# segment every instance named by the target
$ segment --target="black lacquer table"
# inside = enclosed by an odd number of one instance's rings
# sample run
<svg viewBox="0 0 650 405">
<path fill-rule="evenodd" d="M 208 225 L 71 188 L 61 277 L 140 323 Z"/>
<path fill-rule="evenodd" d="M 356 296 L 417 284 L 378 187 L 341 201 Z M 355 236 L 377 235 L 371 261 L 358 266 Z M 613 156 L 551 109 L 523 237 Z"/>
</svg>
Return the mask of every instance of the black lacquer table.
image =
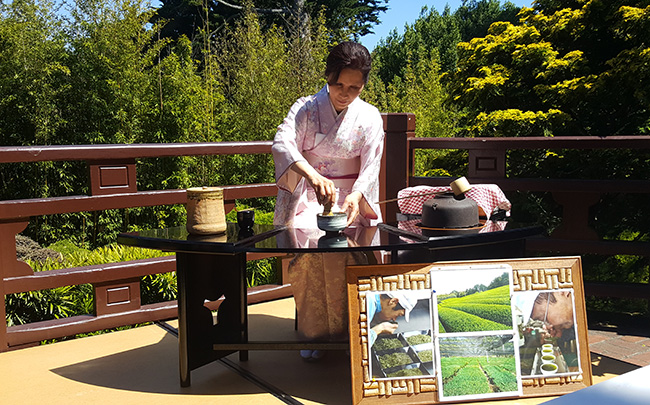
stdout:
<svg viewBox="0 0 650 405">
<path fill-rule="evenodd" d="M 341 349 L 348 348 L 348 342 L 251 342 L 248 338 L 246 267 L 246 252 L 297 253 L 371 251 L 390 252 L 390 263 L 429 263 L 441 260 L 467 260 L 524 257 L 526 238 L 540 235 L 544 231 L 538 226 L 518 227 L 504 223 L 488 222 L 479 230 L 454 232 L 423 231 L 417 224 L 417 219 L 369 227 L 349 228 L 342 232 L 331 234 L 315 229 L 302 229 L 255 224 L 251 230 L 240 230 L 237 224 L 229 223 L 225 234 L 213 236 L 196 236 L 188 234 L 184 227 L 161 229 L 119 234 L 116 241 L 125 245 L 176 252 L 176 266 L 178 290 L 179 356 L 181 386 L 190 386 L 191 371 L 239 350 L 240 360 L 248 360 L 248 350 Z M 224 298 L 218 309 L 216 324 L 210 309 L 204 305 L 206 301 L 215 301 Z"/>
</svg>

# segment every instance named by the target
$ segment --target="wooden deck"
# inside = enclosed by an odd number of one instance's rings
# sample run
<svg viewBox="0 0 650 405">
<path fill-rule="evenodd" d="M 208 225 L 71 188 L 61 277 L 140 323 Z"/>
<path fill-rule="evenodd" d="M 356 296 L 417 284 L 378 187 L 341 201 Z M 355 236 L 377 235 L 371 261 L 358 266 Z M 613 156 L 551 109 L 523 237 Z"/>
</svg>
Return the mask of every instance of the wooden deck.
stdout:
<svg viewBox="0 0 650 405">
<path fill-rule="evenodd" d="M 320 363 L 305 363 L 292 351 L 251 351 L 249 362 L 240 362 L 236 354 L 192 372 L 192 387 L 180 388 L 178 377 L 177 339 L 174 333 L 175 320 L 139 328 L 7 352 L 0 354 L 0 365 L 2 404 L 103 404 L 107 403 L 134 404 L 152 403 L 161 404 L 233 404 L 345 404 L 351 402 L 349 356 L 344 352 L 330 352 Z M 614 332 L 590 331 L 592 349 L 592 361 L 595 384 L 650 363 L 649 337 L 618 335 Z M 249 306 L 250 338 L 256 340 L 295 339 L 293 298 L 288 298 Z M 502 401 L 496 403 L 511 404 L 538 404 L 552 399 L 547 397 Z M 617 360 L 613 351 L 607 357 L 606 350 L 622 350 L 624 346 L 628 351 Z M 631 351 L 635 351 L 634 364 L 625 361 L 625 356 L 630 357 Z M 647 362 L 640 360 L 645 353 Z"/>
</svg>

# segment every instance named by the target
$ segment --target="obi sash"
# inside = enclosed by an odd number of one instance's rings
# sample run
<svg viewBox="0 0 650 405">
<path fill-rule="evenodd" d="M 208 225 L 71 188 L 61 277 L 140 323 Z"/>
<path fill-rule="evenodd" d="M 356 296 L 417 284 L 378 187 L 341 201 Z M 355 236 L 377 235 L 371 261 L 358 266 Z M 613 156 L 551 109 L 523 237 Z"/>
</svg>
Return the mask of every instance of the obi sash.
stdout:
<svg viewBox="0 0 650 405">
<path fill-rule="evenodd" d="M 360 157 L 350 158 L 350 159 L 327 157 L 322 157 L 314 154 L 309 151 L 304 151 L 303 154 L 308 163 L 322 175 L 330 180 L 349 179 L 356 180 L 359 174 L 361 163 Z"/>
</svg>

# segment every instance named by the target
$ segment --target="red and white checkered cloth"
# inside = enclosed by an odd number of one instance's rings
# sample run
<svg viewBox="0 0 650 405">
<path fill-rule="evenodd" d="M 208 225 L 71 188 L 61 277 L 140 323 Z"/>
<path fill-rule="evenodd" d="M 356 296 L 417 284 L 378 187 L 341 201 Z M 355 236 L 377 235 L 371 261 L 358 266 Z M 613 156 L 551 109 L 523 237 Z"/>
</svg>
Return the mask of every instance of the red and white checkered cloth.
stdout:
<svg viewBox="0 0 650 405">
<path fill-rule="evenodd" d="M 511 208 L 511 204 L 502 191 L 496 184 L 474 184 L 466 194 L 467 197 L 473 199 L 484 212 L 488 219 L 497 207 L 506 211 L 508 216 Z M 450 191 L 452 189 L 448 186 L 441 186 L 437 187 L 425 186 L 416 186 L 403 189 L 399 191 L 397 197 L 402 199 L 398 200 L 398 205 L 401 213 L 406 214 L 410 214 L 421 215 L 424 202 L 436 196 L 431 195 L 417 196 L 421 194 Z M 410 198 L 403 197 L 418 196 Z"/>
</svg>

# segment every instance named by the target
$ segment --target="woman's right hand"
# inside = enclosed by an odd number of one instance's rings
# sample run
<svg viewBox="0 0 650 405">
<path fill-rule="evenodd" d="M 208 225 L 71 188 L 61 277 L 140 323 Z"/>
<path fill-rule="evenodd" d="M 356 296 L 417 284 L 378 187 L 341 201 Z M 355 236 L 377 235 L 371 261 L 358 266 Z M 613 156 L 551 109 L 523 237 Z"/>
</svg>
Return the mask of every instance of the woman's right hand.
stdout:
<svg viewBox="0 0 650 405">
<path fill-rule="evenodd" d="M 324 205 L 328 203 L 335 204 L 336 202 L 336 189 L 334 183 L 330 180 L 321 175 L 314 171 L 311 175 L 306 177 L 307 180 L 314 190 L 316 194 L 319 204 Z"/>
<path fill-rule="evenodd" d="M 305 161 L 298 161 L 293 164 L 292 169 L 299 174 L 304 177 L 316 193 L 318 203 L 324 205 L 329 202 L 333 205 L 336 203 L 336 189 L 334 184 L 332 181 L 321 175 L 310 165 Z"/>
</svg>

